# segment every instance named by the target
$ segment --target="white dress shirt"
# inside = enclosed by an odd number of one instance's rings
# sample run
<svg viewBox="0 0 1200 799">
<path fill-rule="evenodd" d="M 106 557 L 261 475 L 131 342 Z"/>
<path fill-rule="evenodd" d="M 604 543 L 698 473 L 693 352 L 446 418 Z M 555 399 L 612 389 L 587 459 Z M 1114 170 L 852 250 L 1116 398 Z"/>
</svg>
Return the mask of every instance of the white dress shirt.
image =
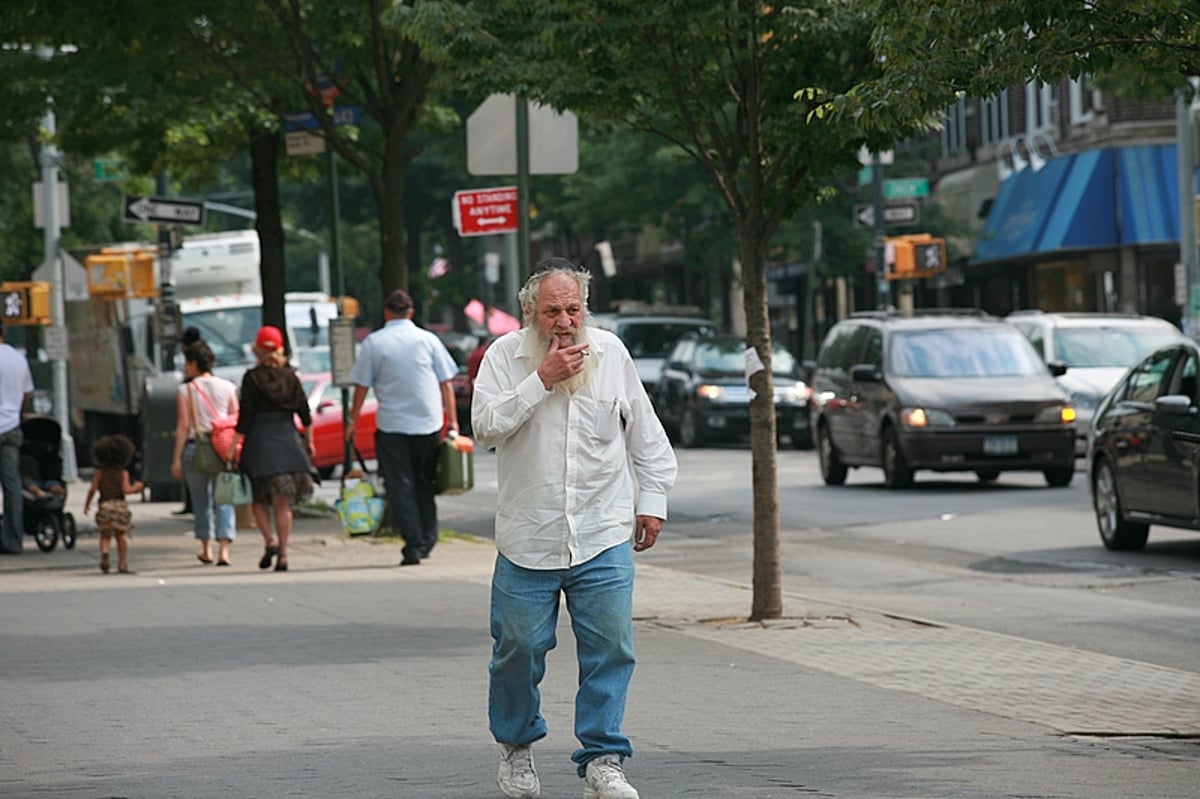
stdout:
<svg viewBox="0 0 1200 799">
<path fill-rule="evenodd" d="M 536 331 L 526 328 L 504 335 L 488 348 L 475 381 L 472 408 L 472 427 L 479 446 L 497 448 L 498 495 L 495 537 L 498 551 L 518 566 L 531 569 L 560 569 L 577 565 L 630 538 L 636 514 L 667 518 L 667 494 L 676 479 L 677 466 L 674 452 L 623 343 L 613 333 L 590 326 L 590 357 L 598 359 L 588 383 L 573 395 L 561 390 L 546 390 L 536 372 L 539 362 Z"/>
</svg>

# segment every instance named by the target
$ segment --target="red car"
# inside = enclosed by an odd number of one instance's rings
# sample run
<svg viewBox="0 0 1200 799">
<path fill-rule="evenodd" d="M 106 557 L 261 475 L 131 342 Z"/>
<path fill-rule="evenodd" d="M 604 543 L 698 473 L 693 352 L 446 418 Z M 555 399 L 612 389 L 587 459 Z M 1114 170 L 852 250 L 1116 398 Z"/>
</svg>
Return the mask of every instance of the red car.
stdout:
<svg viewBox="0 0 1200 799">
<path fill-rule="evenodd" d="M 323 479 L 330 477 L 337 466 L 343 463 L 344 449 L 342 389 L 332 383 L 331 372 L 316 372 L 298 375 L 308 399 L 313 422 L 314 464 Z M 357 424 L 355 436 L 356 449 L 363 459 L 370 460 L 375 458 L 375 442 L 377 403 L 372 390 L 368 390 Z M 350 402 L 353 397 L 353 387 L 349 391 Z"/>
</svg>

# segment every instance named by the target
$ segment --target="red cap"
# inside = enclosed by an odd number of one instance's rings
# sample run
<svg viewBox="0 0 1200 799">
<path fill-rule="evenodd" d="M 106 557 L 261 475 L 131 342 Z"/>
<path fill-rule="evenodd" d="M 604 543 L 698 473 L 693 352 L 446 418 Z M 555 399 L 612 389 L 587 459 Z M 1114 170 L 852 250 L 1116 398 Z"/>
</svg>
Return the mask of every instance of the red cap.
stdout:
<svg viewBox="0 0 1200 799">
<path fill-rule="evenodd" d="M 283 348 L 283 336 L 281 331 L 277 328 L 273 326 L 264 326 L 259 330 L 254 344 L 255 348 L 270 351 L 275 351 Z"/>
</svg>

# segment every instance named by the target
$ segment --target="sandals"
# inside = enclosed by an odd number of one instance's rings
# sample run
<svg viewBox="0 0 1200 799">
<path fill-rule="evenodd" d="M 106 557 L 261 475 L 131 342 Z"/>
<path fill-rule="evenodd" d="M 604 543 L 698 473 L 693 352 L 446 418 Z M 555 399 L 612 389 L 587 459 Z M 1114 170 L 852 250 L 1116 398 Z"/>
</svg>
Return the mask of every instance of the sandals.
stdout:
<svg viewBox="0 0 1200 799">
<path fill-rule="evenodd" d="M 221 559 L 217 561 L 216 566 L 221 567 L 227 567 L 231 566 L 231 562 L 226 559 Z"/>
<path fill-rule="evenodd" d="M 198 553 L 197 558 L 200 562 L 207 565 L 213 563 L 213 559 L 211 557 L 207 556 L 202 553 Z"/>
<path fill-rule="evenodd" d="M 286 558 L 281 558 L 275 565 L 274 571 L 279 572 L 284 572 L 288 571 L 288 564 Z"/>
<path fill-rule="evenodd" d="M 272 562 L 275 557 L 279 553 L 279 549 L 278 545 L 270 545 L 265 548 L 263 557 L 259 561 L 259 568 L 265 570 L 271 568 Z M 285 568 L 282 570 L 286 570 L 286 560 L 284 563 Z"/>
</svg>

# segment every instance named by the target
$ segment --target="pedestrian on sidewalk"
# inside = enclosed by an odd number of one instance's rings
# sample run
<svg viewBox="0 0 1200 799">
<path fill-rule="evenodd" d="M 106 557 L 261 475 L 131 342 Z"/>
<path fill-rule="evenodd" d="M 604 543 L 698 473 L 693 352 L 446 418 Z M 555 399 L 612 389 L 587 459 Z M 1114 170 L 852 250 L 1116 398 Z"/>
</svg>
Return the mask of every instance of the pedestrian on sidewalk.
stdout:
<svg viewBox="0 0 1200 799">
<path fill-rule="evenodd" d="M 0 527 L 0 554 L 18 554 L 22 552 L 24 532 L 23 498 L 21 490 L 22 481 L 20 467 L 21 447 L 23 440 L 21 425 L 23 408 L 34 387 L 27 358 L 4 341 L 4 327 L 0 324 L 0 487 L 3 491 L 3 521 Z"/>
<path fill-rule="evenodd" d="M 422 558 L 428 557 L 437 541 L 436 472 L 440 435 L 448 418 L 448 431 L 458 432 L 458 417 L 451 380 L 459 369 L 440 337 L 413 324 L 414 305 L 408 292 L 398 289 L 389 294 L 384 305 L 385 326 L 364 338 L 348 378 L 355 386 L 344 439 L 353 442 L 358 416 L 369 388 L 374 388 L 377 405 L 375 442 L 377 460 L 384 480 L 388 509 L 387 525 L 404 537 L 401 566 L 418 565 Z"/>
<path fill-rule="evenodd" d="M 116 540 L 118 552 L 118 572 L 128 573 L 128 533 L 132 525 L 131 512 L 125 499 L 125 495 L 140 493 L 144 487 L 143 481 L 132 481 L 127 467 L 132 462 L 135 450 L 133 442 L 122 434 L 113 434 L 99 438 L 92 447 L 92 457 L 95 468 L 92 481 L 86 496 L 83 511 L 85 516 L 89 514 L 92 500 L 98 494 L 99 498 L 95 520 L 99 532 L 100 568 L 103 573 L 110 572 L 110 550 L 112 539 Z"/>
<path fill-rule="evenodd" d="M 495 537 L 498 551 L 492 580 L 489 730 L 502 748 L 497 784 L 509 799 L 536 799 L 541 787 L 534 765 L 531 745 L 548 733 L 540 708 L 540 686 L 547 652 L 554 647 L 560 596 L 565 595 L 577 646 L 579 684 L 575 700 L 574 733 L 581 746 L 570 756 L 584 782 L 584 799 L 639 799 L 623 772 L 623 762 L 634 750 L 621 729 L 630 679 L 635 665 L 632 622 L 633 552 L 653 547 L 667 513 L 667 495 L 677 475 L 676 458 L 625 347 L 614 334 L 592 326 L 587 304 L 590 273 L 559 257 L 540 261 L 519 294 L 525 327 L 496 340 L 484 355 L 473 393 L 472 423 L 479 445 L 496 448 L 498 485 Z"/>
<path fill-rule="evenodd" d="M 218 543 L 217 566 L 229 566 L 231 545 L 236 538 L 236 518 L 234 505 L 216 505 L 214 498 L 216 474 L 197 470 L 197 447 L 211 447 L 210 442 L 198 440 L 198 434 L 211 433 L 213 420 L 218 415 L 236 415 L 239 411 L 236 385 L 230 381 L 213 375 L 214 356 L 208 344 L 201 339 L 186 345 L 183 350 L 185 380 L 177 390 L 175 442 L 171 470 L 172 477 L 184 479 L 192 504 L 194 537 L 200 542 L 199 561 L 207 565 L 213 563 L 213 539 Z"/>
<path fill-rule="evenodd" d="M 232 448 L 235 453 L 240 439 L 245 438 L 240 461 L 240 469 L 251 477 L 253 498 L 252 512 L 264 539 L 264 554 L 259 562 L 260 569 L 270 569 L 274 559 L 274 571 L 288 571 L 288 543 L 293 523 L 292 504 L 299 499 L 310 496 L 313 490 L 313 433 L 311 412 L 302 385 L 285 357 L 283 333 L 275 326 L 264 326 L 259 330 L 252 348 L 258 363 L 243 377 L 240 411 Z M 304 429 L 303 436 L 296 430 L 294 419 L 298 415 Z M 272 510 L 275 533 L 272 537 Z"/>
</svg>

